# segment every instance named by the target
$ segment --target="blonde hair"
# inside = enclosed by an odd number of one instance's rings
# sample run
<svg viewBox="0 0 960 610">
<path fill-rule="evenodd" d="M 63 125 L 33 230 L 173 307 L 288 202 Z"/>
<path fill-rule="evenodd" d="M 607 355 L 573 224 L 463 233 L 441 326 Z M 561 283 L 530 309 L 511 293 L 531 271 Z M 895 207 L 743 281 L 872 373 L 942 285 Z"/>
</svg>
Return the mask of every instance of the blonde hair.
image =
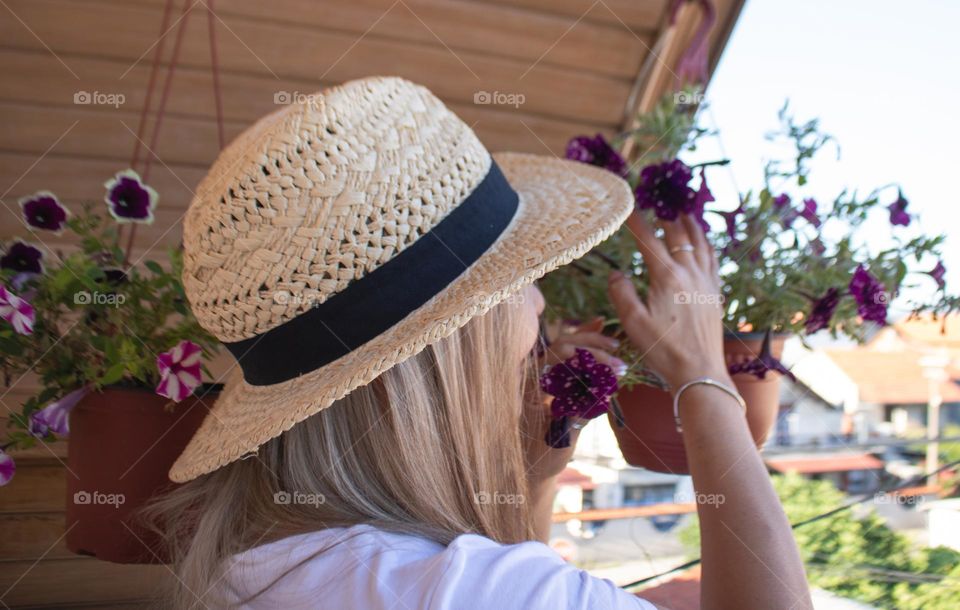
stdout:
<svg viewBox="0 0 960 610">
<path fill-rule="evenodd" d="M 528 496 L 521 432 L 522 397 L 529 374 L 529 358 L 523 357 L 523 310 L 519 305 L 499 305 L 453 334 L 387 371 L 373 381 L 260 447 L 257 458 L 241 459 L 186 484 L 157 500 L 144 514 L 164 536 L 178 577 L 170 602 L 176 609 L 224 603 L 216 585 L 224 580 L 230 556 L 274 540 L 331 527 L 344 527 L 364 523 L 386 530 L 420 536 L 446 545 L 463 533 L 476 533 L 506 544 L 535 538 L 528 502 L 500 503 L 483 501 L 484 494 L 507 493 Z M 309 504 L 277 502 L 277 493 L 317 494 L 324 502 Z"/>
</svg>

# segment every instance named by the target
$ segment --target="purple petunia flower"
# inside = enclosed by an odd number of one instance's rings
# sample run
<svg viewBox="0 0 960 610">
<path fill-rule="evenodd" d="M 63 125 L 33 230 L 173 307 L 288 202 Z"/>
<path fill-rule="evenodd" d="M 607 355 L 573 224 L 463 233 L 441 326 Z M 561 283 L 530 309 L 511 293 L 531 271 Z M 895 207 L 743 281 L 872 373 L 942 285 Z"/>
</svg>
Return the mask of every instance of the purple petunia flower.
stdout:
<svg viewBox="0 0 960 610">
<path fill-rule="evenodd" d="M 926 273 L 932 277 L 936 282 L 938 286 L 941 290 L 945 287 L 945 283 L 944 276 L 945 278 L 946 269 L 942 262 L 943 261 L 938 261 L 936 266 L 930 271 Z"/>
<path fill-rule="evenodd" d="M 19 203 L 26 223 L 30 228 L 46 230 L 59 234 L 63 229 L 69 216 L 69 211 L 58 200 L 54 194 L 48 191 L 40 191 L 32 195 L 21 199 Z"/>
<path fill-rule="evenodd" d="M 114 177 L 103 184 L 107 190 L 105 198 L 110 213 L 118 223 L 136 223 L 149 224 L 153 222 L 153 213 L 158 197 L 157 191 L 142 182 L 138 174 L 131 168 L 117 173 Z"/>
<path fill-rule="evenodd" d="M 552 366 L 540 379 L 540 387 L 546 393 L 554 397 L 551 407 L 552 417 L 576 416 L 587 419 L 597 417 L 606 412 L 609 406 L 610 397 L 617 391 L 618 386 L 616 376 L 609 366 L 599 363 L 589 351 L 577 348 L 574 356 L 559 364 Z"/>
<path fill-rule="evenodd" d="M 0 286 L 0 318 L 11 324 L 16 332 L 23 335 L 31 335 L 33 331 L 33 327 L 35 320 L 35 312 L 31 304 L 16 295 L 10 291 L 4 286 Z"/>
<path fill-rule="evenodd" d="M 0 449 L 0 486 L 3 486 L 9 483 L 12 479 L 16 470 L 16 466 L 12 457 L 1 448 Z"/>
<path fill-rule="evenodd" d="M 806 220 L 815 227 L 820 227 L 821 222 L 817 214 L 817 203 L 815 199 L 811 198 L 803 199 L 803 207 L 799 212 L 799 216 Z"/>
<path fill-rule="evenodd" d="M 891 225 L 895 225 L 908 226 L 911 221 L 911 217 L 906 211 L 909 201 L 905 198 L 904 198 L 902 193 L 898 188 L 898 199 L 888 206 L 888 208 L 890 215 L 890 221 Z"/>
<path fill-rule="evenodd" d="M 755 359 L 733 364 L 729 366 L 728 371 L 730 375 L 741 374 L 749 374 L 755 376 L 760 379 L 764 379 L 768 372 L 776 372 L 787 377 L 792 380 L 796 380 L 794 374 L 782 364 L 777 358 L 773 357 L 771 350 L 771 333 L 768 331 L 765 335 L 761 348 L 760 354 Z"/>
<path fill-rule="evenodd" d="M 819 256 L 823 256 L 827 250 L 826 246 L 819 236 L 818 236 L 811 240 L 809 244 L 814 253 Z"/>
<path fill-rule="evenodd" d="M 565 448 L 571 445 L 570 433 L 571 429 L 569 417 L 564 416 L 556 419 L 551 419 L 545 439 L 546 443 L 553 448 Z"/>
<path fill-rule="evenodd" d="M 39 274 L 43 272 L 42 252 L 37 248 L 21 241 L 17 241 L 8 247 L 5 253 L 0 259 L 0 269 L 9 269 L 17 272 L 21 272 Z"/>
<path fill-rule="evenodd" d="M 566 149 L 566 158 L 600 167 L 623 177 L 627 175 L 627 164 L 620 154 L 611 146 L 601 134 L 597 133 L 595 137 L 583 136 L 576 137 L 570 140 Z"/>
<path fill-rule="evenodd" d="M 172 349 L 159 355 L 157 359 L 157 365 L 161 378 L 160 382 L 155 390 L 157 394 L 178 402 L 190 396 L 197 387 L 201 385 L 201 366 L 202 350 L 198 345 L 188 340 L 183 340 Z"/>
<path fill-rule="evenodd" d="M 705 233 L 709 233 L 710 227 L 704 217 L 706 209 L 705 207 L 707 203 L 716 201 L 709 188 L 706 177 L 705 171 L 706 167 L 701 167 L 701 185 L 696 193 L 693 214 L 694 218 Z"/>
<path fill-rule="evenodd" d="M 856 269 L 849 283 L 849 291 L 854 297 L 858 305 L 858 314 L 865 320 L 872 321 L 882 325 L 886 325 L 888 298 L 883 285 L 860 264 Z"/>
<path fill-rule="evenodd" d="M 635 196 L 639 209 L 652 209 L 660 220 L 675 221 L 681 213 L 690 214 L 696 211 L 698 195 L 689 185 L 692 175 L 691 169 L 679 159 L 659 164 L 649 165 L 642 170 L 640 176 L 641 180 L 636 189 Z"/>
<path fill-rule="evenodd" d="M 805 326 L 807 334 L 812 334 L 824 328 L 828 327 L 829 323 L 840 300 L 840 292 L 838 288 L 831 287 L 821 297 L 812 300 L 812 304 L 811 311 L 806 321 Z"/>
<path fill-rule="evenodd" d="M 738 217 L 744 213 L 745 201 L 741 199 L 740 204 L 734 210 L 728 211 L 718 211 L 714 212 L 724 218 L 726 228 L 726 232 L 732 241 L 731 243 L 735 242 L 739 243 L 736 239 Z"/>
<path fill-rule="evenodd" d="M 52 433 L 62 437 L 69 436 L 69 414 L 82 398 L 88 394 L 90 390 L 89 386 L 85 386 L 71 392 L 40 410 L 34 412 L 30 415 L 29 424 L 30 433 L 39 438 L 43 438 Z"/>
<path fill-rule="evenodd" d="M 791 201 L 791 197 L 787 194 L 781 194 L 773 198 L 773 204 L 775 209 L 779 211 L 789 208 Z"/>
</svg>

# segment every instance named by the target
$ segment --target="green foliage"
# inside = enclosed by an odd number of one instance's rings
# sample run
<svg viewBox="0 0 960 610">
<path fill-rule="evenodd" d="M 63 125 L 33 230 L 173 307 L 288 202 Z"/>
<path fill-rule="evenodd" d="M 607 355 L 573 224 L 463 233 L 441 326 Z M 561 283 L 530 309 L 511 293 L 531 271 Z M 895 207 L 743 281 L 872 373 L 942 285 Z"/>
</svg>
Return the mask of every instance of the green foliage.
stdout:
<svg viewBox="0 0 960 610">
<path fill-rule="evenodd" d="M 710 237 L 720 254 L 727 331 L 768 331 L 804 334 L 806 319 L 815 300 L 836 288 L 841 299 L 825 331 L 862 340 L 868 328 L 858 314 L 857 305 L 848 288 L 852 274 L 861 264 L 884 285 L 886 298 L 893 300 L 907 285 L 929 288 L 930 299 L 909 305 L 915 314 L 928 311 L 940 316 L 960 308 L 958 297 L 947 295 L 925 272 L 932 270 L 941 255 L 942 235 L 929 237 L 920 233 L 916 222 L 908 226 L 890 226 L 887 207 L 897 196 L 896 184 L 879 187 L 864 195 L 844 190 L 831 203 L 819 202 L 817 212 L 821 226 L 797 216 L 810 178 L 810 162 L 835 141 L 821 130 L 818 120 L 796 121 L 785 104 L 779 113 L 780 127 L 767 137 L 778 150 L 790 150 L 785 159 L 772 159 L 766 163 L 762 189 L 741 194 L 740 209 L 731 233 L 722 214 L 730 212 L 731 203 L 707 206 L 705 218 L 711 225 Z M 549 274 L 539 283 L 550 305 L 546 313 L 552 318 L 586 320 L 601 315 L 615 328 L 615 315 L 605 295 L 610 259 L 633 280 L 641 294 L 644 289 L 643 264 L 629 231 L 624 226 L 590 255 Z M 679 101 L 698 98 L 700 92 L 692 91 L 682 95 L 668 94 L 653 111 L 638 117 L 636 128 L 613 139 L 614 147 L 628 144 L 629 185 L 636 190 L 643 167 L 678 157 L 695 148 L 698 139 L 709 133 L 696 125 L 695 109 Z M 872 246 L 865 237 L 866 224 L 876 217 L 888 225 L 891 246 L 881 249 Z M 638 354 L 630 354 L 628 346 L 619 356 L 630 364 L 638 364 Z M 793 202 L 787 206 L 775 206 L 775 197 L 787 193 Z M 626 378 L 620 385 L 629 386 L 636 379 Z"/>
<path fill-rule="evenodd" d="M 794 534 L 806 567 L 811 585 L 882 608 L 946 610 L 960 607 L 960 553 L 944 547 L 917 548 L 904 536 L 892 530 L 874 512 L 858 518 L 848 510 L 796 528 Z M 795 473 L 771 478 L 790 522 L 795 523 L 809 519 L 846 502 L 845 496 L 828 481 L 811 481 Z M 694 522 L 680 532 L 680 538 L 691 550 L 700 548 L 698 524 Z"/>
<path fill-rule="evenodd" d="M 115 225 L 85 207 L 82 212 L 69 220 L 68 227 L 76 236 L 81 250 L 68 255 L 46 253 L 44 272 L 21 285 L 17 292 L 31 303 L 35 312 L 34 331 L 29 335 L 18 335 L 9 324 L 0 324 L 0 364 L 8 384 L 28 373 L 37 374 L 42 390 L 25 401 L 22 412 L 10 417 L 9 446 L 20 448 L 31 446 L 37 440 L 27 432 L 29 414 L 50 402 L 82 386 L 97 388 L 115 384 L 152 389 L 160 380 L 155 358 L 186 338 L 199 345 L 209 357 L 216 349 L 217 341 L 203 330 L 189 311 L 180 279 L 182 254 L 176 250 L 170 251 L 166 267 L 155 261 L 147 261 L 141 269 L 125 265 Z M 0 280 L 9 287 L 14 273 L 3 269 Z"/>
</svg>

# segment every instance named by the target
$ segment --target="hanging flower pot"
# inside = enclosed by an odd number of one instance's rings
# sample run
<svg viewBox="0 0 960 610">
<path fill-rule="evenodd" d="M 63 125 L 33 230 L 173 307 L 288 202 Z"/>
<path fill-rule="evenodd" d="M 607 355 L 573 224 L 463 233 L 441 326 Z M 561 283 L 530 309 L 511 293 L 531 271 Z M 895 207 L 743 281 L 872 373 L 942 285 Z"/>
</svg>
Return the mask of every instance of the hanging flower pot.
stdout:
<svg viewBox="0 0 960 610">
<path fill-rule="evenodd" d="M 167 561 L 159 540 L 139 521 L 137 513 L 150 498 L 173 487 L 167 477 L 168 470 L 201 423 L 220 390 L 219 385 L 203 385 L 185 400 L 174 403 L 148 389 L 110 387 L 101 392 L 88 392 L 70 413 L 70 437 L 68 449 L 68 479 L 66 505 L 66 545 L 71 552 L 117 563 L 163 563 Z"/>
<path fill-rule="evenodd" d="M 676 474 L 688 474 L 689 470 L 682 436 L 676 429 L 672 406 L 672 396 L 667 392 L 651 386 L 639 384 L 618 393 L 617 398 L 623 414 L 623 425 L 618 425 L 611 415 L 610 420 L 625 460 L 632 465 L 655 471 Z M 763 371 L 763 377 L 748 370 L 737 372 L 763 360 L 764 333 L 746 333 L 726 336 L 724 344 L 726 361 L 738 390 L 747 403 L 747 422 L 758 448 L 763 445 L 776 421 L 779 408 L 779 393 L 781 373 L 772 369 Z M 776 360 L 781 356 L 786 335 L 774 335 L 769 338 L 768 355 Z M 723 395 L 718 395 L 718 400 L 724 400 Z"/>
</svg>

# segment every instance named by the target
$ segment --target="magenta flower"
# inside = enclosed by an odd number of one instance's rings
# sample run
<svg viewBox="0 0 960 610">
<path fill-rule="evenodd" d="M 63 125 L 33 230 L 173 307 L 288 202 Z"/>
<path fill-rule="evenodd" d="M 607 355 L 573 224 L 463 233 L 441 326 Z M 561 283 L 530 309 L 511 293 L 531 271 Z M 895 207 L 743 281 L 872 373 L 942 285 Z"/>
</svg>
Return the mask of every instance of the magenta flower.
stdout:
<svg viewBox="0 0 960 610">
<path fill-rule="evenodd" d="M 554 418 L 573 416 L 589 419 L 600 416 L 608 410 L 610 398 L 617 390 L 617 377 L 609 366 L 599 363 L 589 351 L 577 348 L 574 356 L 559 364 L 552 366 L 540 379 L 540 387 L 546 393 L 554 397 L 551 406 L 551 412 Z"/>
<path fill-rule="evenodd" d="M 805 326 L 807 334 L 812 334 L 824 328 L 827 328 L 837 306 L 840 300 L 840 290 L 832 286 L 820 297 L 816 299 L 812 299 L 812 303 L 811 311 L 806 321 Z"/>
<path fill-rule="evenodd" d="M 156 389 L 156 393 L 178 402 L 191 395 L 196 388 L 201 385 L 201 365 L 202 351 L 199 346 L 188 340 L 184 340 L 172 349 L 159 355 L 156 360 L 161 379 Z"/>
<path fill-rule="evenodd" d="M 556 419 L 551 419 L 545 439 L 546 444 L 554 448 L 564 448 L 569 447 L 571 443 L 570 434 L 571 429 L 569 417 L 564 416 Z"/>
<path fill-rule="evenodd" d="M 943 261 L 938 261 L 936 266 L 930 271 L 925 273 L 931 276 L 936 282 L 938 286 L 941 290 L 945 288 L 945 283 L 944 276 L 945 278 L 946 269 L 942 262 Z"/>
<path fill-rule="evenodd" d="M 9 483 L 12 479 L 16 470 L 16 466 L 12 457 L 1 448 L 0 449 L 0 486 L 3 486 Z"/>
<path fill-rule="evenodd" d="M 66 225 L 69 212 L 58 200 L 54 194 L 48 191 L 39 191 L 33 195 L 20 199 L 19 203 L 26 223 L 30 228 L 45 230 L 59 234 Z"/>
<path fill-rule="evenodd" d="M 749 374 L 755 376 L 760 379 L 764 379 L 768 372 L 776 372 L 787 377 L 792 380 L 795 380 L 795 376 L 776 358 L 772 356 L 771 349 L 771 333 L 768 331 L 765 335 L 761 348 L 760 354 L 755 359 L 747 361 L 732 364 L 728 368 L 729 375 L 740 374 Z"/>
<path fill-rule="evenodd" d="M 4 286 L 0 286 L 0 318 L 11 324 L 16 332 L 23 335 L 28 335 L 32 334 L 35 320 L 35 312 L 32 305 L 9 290 Z"/>
<path fill-rule="evenodd" d="M 744 211 L 745 201 L 741 199 L 739 206 L 733 210 L 729 211 L 714 211 L 724 218 L 727 234 L 734 243 L 736 241 L 736 237 L 738 225 L 738 217 L 745 212 Z"/>
<path fill-rule="evenodd" d="M 8 269 L 19 272 L 39 274 L 43 272 L 42 252 L 37 248 L 21 241 L 17 241 L 8 247 L 5 253 L 0 259 L 0 269 Z"/>
<path fill-rule="evenodd" d="M 858 305 L 858 313 L 862 318 L 882 325 L 886 324 L 888 298 L 883 285 L 860 264 L 856 269 L 849 283 L 849 291 L 854 297 Z"/>
<path fill-rule="evenodd" d="M 681 213 L 688 214 L 694 213 L 697 208 L 698 194 L 688 185 L 693 176 L 691 169 L 680 160 L 676 159 L 660 164 L 649 165 L 641 171 L 640 180 L 635 192 L 638 209 L 652 209 L 660 220 L 675 221 Z"/>
<path fill-rule="evenodd" d="M 817 202 L 812 198 L 803 199 L 803 207 L 799 212 L 799 216 L 806 220 L 815 227 L 820 227 L 821 222 L 817 214 Z"/>
<path fill-rule="evenodd" d="M 819 236 L 818 236 L 811 240 L 809 245 L 815 254 L 819 256 L 823 256 L 826 251 L 826 246 L 823 242 Z"/>
<path fill-rule="evenodd" d="M 911 217 L 906 211 L 909 201 L 905 198 L 904 198 L 902 193 L 898 188 L 898 198 L 891 204 L 888 207 L 890 215 L 890 221 L 891 225 L 895 225 L 908 226 L 911 221 Z"/>
<path fill-rule="evenodd" d="M 566 158 L 600 167 L 623 177 L 628 173 L 627 164 L 620 154 L 607 142 L 603 135 L 598 133 L 595 137 L 583 136 L 576 137 L 570 140 L 566 149 Z"/>
<path fill-rule="evenodd" d="M 52 433 L 62 437 L 69 436 L 69 414 L 90 390 L 87 385 L 71 392 L 40 410 L 33 412 L 29 419 L 29 431 L 38 438 L 43 438 Z"/>
<path fill-rule="evenodd" d="M 158 194 L 154 189 L 142 182 L 138 174 L 132 168 L 118 173 L 104 184 L 107 191 L 105 198 L 110 213 L 118 223 L 136 223 L 149 224 L 153 222 L 153 212 L 158 199 Z"/>
<path fill-rule="evenodd" d="M 709 188 L 705 173 L 705 167 L 701 167 L 701 183 L 695 197 L 693 214 L 694 218 L 700 226 L 704 233 L 709 233 L 710 227 L 704 217 L 706 204 L 710 202 L 714 202 L 715 198 Z"/>
<path fill-rule="evenodd" d="M 773 205 L 776 210 L 781 211 L 788 209 L 791 203 L 791 197 L 787 194 L 781 194 L 773 198 Z"/>
</svg>

